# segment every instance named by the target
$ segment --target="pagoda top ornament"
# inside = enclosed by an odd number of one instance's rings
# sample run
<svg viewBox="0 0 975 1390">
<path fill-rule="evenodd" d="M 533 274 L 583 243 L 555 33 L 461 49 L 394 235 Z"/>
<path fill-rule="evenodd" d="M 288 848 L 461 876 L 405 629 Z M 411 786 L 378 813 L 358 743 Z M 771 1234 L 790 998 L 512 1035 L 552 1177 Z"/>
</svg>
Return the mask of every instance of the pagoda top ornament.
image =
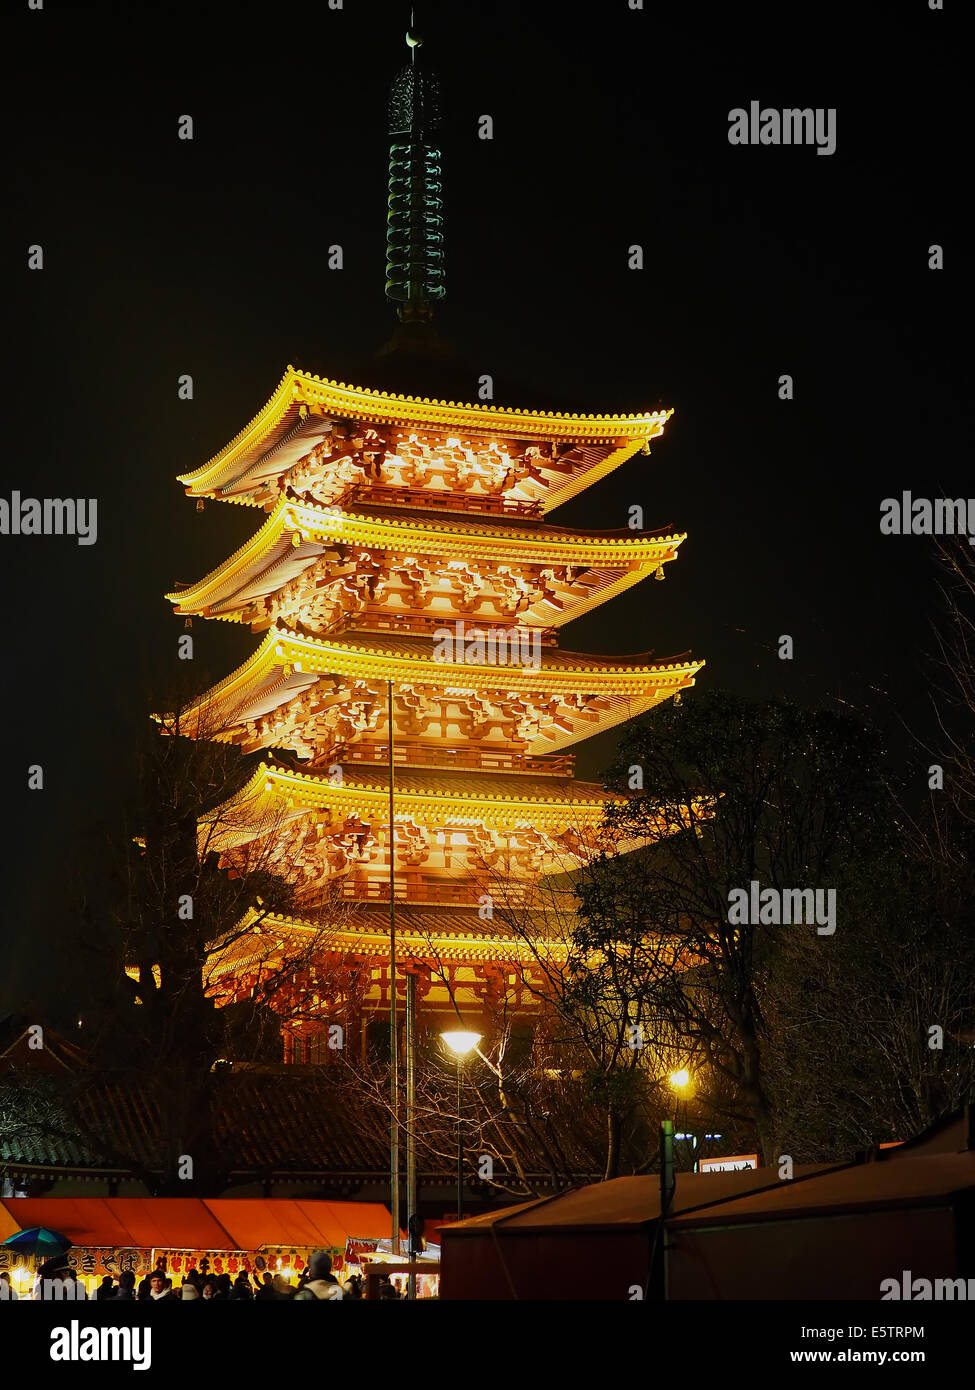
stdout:
<svg viewBox="0 0 975 1390">
<path fill-rule="evenodd" d="M 389 159 L 386 297 L 397 306 L 397 315 L 402 323 L 427 323 L 432 317 L 434 304 L 443 299 L 445 292 L 441 154 L 433 135 L 440 123 L 439 81 L 434 73 L 420 66 L 416 59 L 423 40 L 414 29 L 412 12 L 406 39 L 411 59 L 393 78 L 389 101 Z"/>
</svg>

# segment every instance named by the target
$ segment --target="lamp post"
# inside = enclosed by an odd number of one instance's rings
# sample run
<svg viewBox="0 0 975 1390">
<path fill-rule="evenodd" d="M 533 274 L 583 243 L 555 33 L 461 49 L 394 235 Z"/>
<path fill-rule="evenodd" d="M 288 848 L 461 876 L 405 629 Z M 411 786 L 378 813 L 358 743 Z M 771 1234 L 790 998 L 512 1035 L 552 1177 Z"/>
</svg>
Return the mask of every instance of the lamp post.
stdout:
<svg viewBox="0 0 975 1390">
<path fill-rule="evenodd" d="M 456 1057 L 457 1080 L 457 1221 L 463 1220 L 463 1147 L 461 1101 L 461 1078 L 463 1061 L 468 1054 L 475 1049 L 481 1040 L 481 1034 L 465 1031 L 448 1031 L 441 1034 L 442 1040 Z"/>
<path fill-rule="evenodd" d="M 390 1052 L 390 1200 L 393 1254 L 398 1254 L 400 1249 L 400 1237 L 399 1108 L 398 1051 L 395 890 L 395 856 L 396 850 L 394 784 L 394 745 L 393 684 L 388 680 L 387 689 L 389 799 L 389 962 Z"/>
<path fill-rule="evenodd" d="M 663 1120 L 660 1125 L 660 1213 L 655 1232 L 650 1262 L 649 1279 L 654 1278 L 654 1255 L 659 1238 L 661 1257 L 662 1295 L 666 1302 L 669 1292 L 668 1249 L 666 1223 L 672 1213 L 676 1184 L 674 1148 L 675 1125 L 679 1108 L 680 1096 L 691 1087 L 691 1075 L 685 1067 L 669 1075 L 668 1082 L 674 1092 L 674 1119 Z"/>
<path fill-rule="evenodd" d="M 411 1265 L 415 1261 L 419 1220 L 417 1208 L 417 1188 L 415 1122 L 416 987 L 417 982 L 416 973 L 412 971 L 406 975 L 405 1026 L 406 1032 L 406 1153 L 408 1255 Z M 407 1299 L 412 1300 L 416 1298 L 416 1272 L 410 1272 L 407 1283 Z"/>
<path fill-rule="evenodd" d="M 686 1099 L 693 1089 L 691 1073 L 686 1067 L 669 1074 L 668 1082 L 674 1093 L 674 1105 L 673 1124 L 676 1132 L 679 1118 L 681 1100 Z M 693 1168 L 693 1149 L 695 1145 L 694 1136 L 682 1132 L 678 1134 L 675 1133 L 675 1137 L 684 1140 L 690 1139 L 692 1152 L 692 1170 Z M 685 1118 L 687 1113 L 685 1106 Z"/>
</svg>

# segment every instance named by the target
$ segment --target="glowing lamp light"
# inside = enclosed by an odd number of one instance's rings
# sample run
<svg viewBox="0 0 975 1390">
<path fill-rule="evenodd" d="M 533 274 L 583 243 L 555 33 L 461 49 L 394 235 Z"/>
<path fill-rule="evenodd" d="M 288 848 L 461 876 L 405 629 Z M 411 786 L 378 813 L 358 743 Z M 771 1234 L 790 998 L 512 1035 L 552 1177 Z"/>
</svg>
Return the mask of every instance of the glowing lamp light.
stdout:
<svg viewBox="0 0 975 1390">
<path fill-rule="evenodd" d="M 670 1075 L 669 1080 L 671 1086 L 676 1090 L 685 1089 L 690 1083 L 690 1075 L 688 1069 L 682 1069 Z"/>
<path fill-rule="evenodd" d="M 463 1031 L 442 1032 L 441 1037 L 448 1048 L 458 1057 L 463 1057 L 475 1049 L 481 1040 L 482 1035 L 473 1032 Z"/>
</svg>

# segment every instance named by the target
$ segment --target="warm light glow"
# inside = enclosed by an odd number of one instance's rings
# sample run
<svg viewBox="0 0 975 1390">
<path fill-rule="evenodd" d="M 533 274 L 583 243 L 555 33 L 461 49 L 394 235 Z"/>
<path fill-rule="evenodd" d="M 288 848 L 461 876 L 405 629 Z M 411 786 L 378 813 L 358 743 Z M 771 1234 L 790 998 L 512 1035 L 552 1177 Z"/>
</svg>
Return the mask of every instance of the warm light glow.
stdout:
<svg viewBox="0 0 975 1390">
<path fill-rule="evenodd" d="M 325 957 L 363 963 L 367 1008 L 382 1007 L 383 980 L 368 961 L 383 960 L 389 941 L 379 904 L 397 901 L 406 909 L 399 959 L 437 959 L 437 972 L 476 1002 L 497 965 L 510 982 L 509 958 L 535 975 L 536 952 L 504 927 L 488 929 L 471 900 L 485 863 L 503 865 L 518 903 L 530 901 L 536 874 L 571 870 L 596 850 L 608 796 L 598 785 L 572 779 L 571 755 L 561 750 L 692 686 L 701 661 L 564 654 L 555 639 L 559 626 L 663 567 L 685 539 L 681 532 L 603 532 L 542 525 L 545 514 L 606 476 L 664 431 L 669 409 L 624 416 L 561 414 L 399 395 L 315 377 L 289 367 L 265 408 L 218 454 L 181 480 L 191 495 L 264 509 L 257 533 L 196 584 L 167 595 L 179 614 L 241 624 L 262 635 L 257 651 L 191 706 L 192 735 L 267 755 L 232 798 L 200 819 L 200 842 L 236 877 L 266 851 L 272 874 L 295 870 L 296 903 L 334 883 L 353 914 L 324 946 Z M 288 955 L 321 931 L 308 920 L 268 913 L 258 903 L 232 932 L 240 945 L 209 955 L 204 990 L 213 1005 L 241 1004 L 274 973 L 273 1007 L 322 1010 L 329 999 L 310 970 L 293 971 Z M 455 1009 L 439 1064 L 462 1093 L 466 1060 L 490 1061 Z M 435 624 L 452 623 L 460 650 L 441 662 Z M 289 1060 L 305 1055 L 307 1023 L 286 1027 Z M 543 635 L 545 662 L 517 657 L 517 648 Z M 332 780 L 332 756 L 362 765 L 356 776 Z M 289 1263 L 267 1256 L 270 1269 L 298 1276 L 303 1262 L 294 1252 Z M 381 766 L 394 754 L 402 768 L 393 787 Z M 555 933 L 544 949 L 560 960 L 568 949 Z M 452 905 L 426 926 L 426 903 Z M 645 839 L 672 830 L 661 812 Z M 443 1009 L 443 986 L 433 984 L 430 1006 Z M 493 661 L 495 632 L 510 639 Z M 387 683 L 398 705 L 383 715 Z"/>
<path fill-rule="evenodd" d="M 669 1076 L 670 1085 L 675 1089 L 683 1089 L 690 1085 L 690 1075 L 688 1069 L 682 1069 Z"/>
</svg>

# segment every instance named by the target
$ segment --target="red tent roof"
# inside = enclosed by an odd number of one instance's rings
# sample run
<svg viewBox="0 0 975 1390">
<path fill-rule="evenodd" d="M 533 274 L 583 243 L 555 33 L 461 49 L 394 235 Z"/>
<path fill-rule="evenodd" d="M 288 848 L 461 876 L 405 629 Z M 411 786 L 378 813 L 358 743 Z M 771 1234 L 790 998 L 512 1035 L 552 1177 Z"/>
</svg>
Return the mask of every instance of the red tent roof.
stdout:
<svg viewBox="0 0 975 1390">
<path fill-rule="evenodd" d="M 554 1229 L 623 1230 L 647 1226 L 660 1216 L 660 1180 L 658 1175 L 624 1177 L 571 1190 L 552 1198 L 545 1198 L 492 1212 L 439 1228 L 442 1235 L 475 1235 L 492 1227 L 505 1231 L 550 1231 Z M 703 1205 L 727 1201 L 762 1188 L 783 1186 L 775 1168 L 761 1168 L 728 1172 L 677 1173 L 673 1208 L 674 1212 L 685 1212 Z M 802 1165 L 794 1169 L 798 1180 L 831 1171 L 838 1165 Z"/>
<path fill-rule="evenodd" d="M 44 1226 L 63 1233 L 77 1246 L 118 1246 L 144 1248 L 159 1246 L 193 1249 L 235 1249 L 225 1229 L 198 1198 L 5 1198 L 2 1206 L 21 1228 Z"/>
<path fill-rule="evenodd" d="M 935 1153 L 848 1166 L 827 1172 L 797 1185 L 786 1181 L 765 1192 L 744 1195 L 701 1211 L 677 1216 L 673 1224 L 683 1227 L 788 1219 L 806 1215 L 825 1215 L 857 1210 L 943 1205 L 954 1194 L 975 1187 L 975 1150 L 958 1153 Z"/>
<path fill-rule="evenodd" d="M 2 1208 L 17 1230 L 41 1225 L 63 1233 L 77 1246 L 109 1246 L 203 1250 L 257 1250 L 261 1245 L 328 1247 L 344 1246 L 348 1236 L 383 1237 L 390 1235 L 390 1215 L 382 1204 L 253 1199 L 143 1198 L 4 1198 Z"/>
<path fill-rule="evenodd" d="M 206 1205 L 220 1223 L 235 1239 L 234 1248 L 256 1251 L 261 1245 L 284 1246 L 319 1246 L 327 1248 L 344 1247 L 349 1237 L 382 1238 L 391 1236 L 391 1219 L 388 1209 L 381 1204 L 274 1199 L 225 1199 L 207 1200 Z"/>
</svg>

